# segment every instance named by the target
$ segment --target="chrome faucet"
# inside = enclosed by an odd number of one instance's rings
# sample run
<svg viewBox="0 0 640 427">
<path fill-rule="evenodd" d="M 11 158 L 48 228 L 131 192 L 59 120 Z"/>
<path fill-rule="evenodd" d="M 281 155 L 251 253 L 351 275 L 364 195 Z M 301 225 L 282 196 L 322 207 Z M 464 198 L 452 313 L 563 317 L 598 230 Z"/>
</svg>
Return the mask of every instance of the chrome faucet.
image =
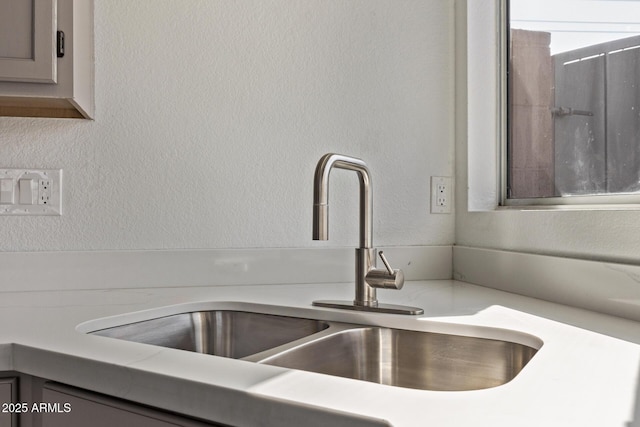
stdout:
<svg viewBox="0 0 640 427">
<path fill-rule="evenodd" d="M 315 170 L 314 183 L 313 232 L 313 240 L 328 240 L 328 204 L 329 176 L 332 169 L 337 168 L 355 171 L 358 175 L 360 183 L 359 246 L 356 250 L 355 265 L 355 298 L 352 302 L 348 301 L 314 301 L 312 305 L 325 307 L 369 311 L 373 311 L 398 314 L 422 314 L 423 310 L 419 308 L 385 304 L 378 304 L 376 288 L 395 289 L 402 289 L 404 282 L 404 273 L 400 270 L 392 269 L 382 251 L 378 253 L 386 269 L 376 269 L 376 250 L 373 246 L 372 196 L 372 186 L 370 174 L 365 162 L 357 158 L 330 153 L 323 156 L 319 161 Z"/>
</svg>

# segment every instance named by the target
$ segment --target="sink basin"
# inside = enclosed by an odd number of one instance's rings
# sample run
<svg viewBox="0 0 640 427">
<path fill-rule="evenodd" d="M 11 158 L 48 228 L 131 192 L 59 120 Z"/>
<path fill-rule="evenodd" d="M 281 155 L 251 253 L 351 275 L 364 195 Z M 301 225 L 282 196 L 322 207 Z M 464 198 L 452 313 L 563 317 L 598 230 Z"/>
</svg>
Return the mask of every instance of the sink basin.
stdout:
<svg viewBox="0 0 640 427">
<path fill-rule="evenodd" d="M 413 389 L 444 391 L 478 390 L 499 386 L 513 380 L 533 357 L 542 344 L 539 339 L 519 332 L 505 330 L 498 336 L 509 340 L 494 339 L 430 332 L 426 332 L 284 316 L 237 310 L 213 310 L 186 312 L 94 330 L 90 334 L 253 362 Z"/>
<path fill-rule="evenodd" d="M 267 350 L 313 334 L 329 327 L 327 323 L 316 320 L 238 311 L 216 310 L 184 313 L 118 326 L 92 332 L 91 334 L 143 343 L 237 359 Z"/>
<path fill-rule="evenodd" d="M 499 386 L 512 380 L 536 353 L 536 349 L 518 343 L 472 337 L 372 327 L 360 327 L 335 333 L 296 347 L 264 359 L 262 363 L 396 386 L 417 389 L 448 391 L 475 390 Z"/>
</svg>

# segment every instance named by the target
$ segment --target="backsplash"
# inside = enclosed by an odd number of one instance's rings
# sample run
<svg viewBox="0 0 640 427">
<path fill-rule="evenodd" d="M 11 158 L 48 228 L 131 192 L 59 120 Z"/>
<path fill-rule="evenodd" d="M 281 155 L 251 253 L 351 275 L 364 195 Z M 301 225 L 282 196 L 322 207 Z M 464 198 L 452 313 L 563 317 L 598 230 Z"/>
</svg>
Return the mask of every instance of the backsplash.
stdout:
<svg viewBox="0 0 640 427">
<path fill-rule="evenodd" d="M 317 249 L 304 248 L 300 249 L 253 249 L 157 251 L 7 252 L 0 252 L 0 292 L 55 290 L 146 288 L 267 284 L 348 283 L 351 287 L 354 280 L 354 248 Z M 403 270 L 407 280 L 451 279 L 451 246 L 433 246 L 427 247 L 413 246 L 409 247 L 381 247 L 394 261 L 396 267 Z"/>
</svg>

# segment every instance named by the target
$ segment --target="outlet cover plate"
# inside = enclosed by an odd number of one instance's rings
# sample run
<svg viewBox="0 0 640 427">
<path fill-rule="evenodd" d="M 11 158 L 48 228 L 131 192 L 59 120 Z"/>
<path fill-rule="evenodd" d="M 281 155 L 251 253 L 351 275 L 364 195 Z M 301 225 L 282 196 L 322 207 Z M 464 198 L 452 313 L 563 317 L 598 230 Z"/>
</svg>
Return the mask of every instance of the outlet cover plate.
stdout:
<svg viewBox="0 0 640 427">
<path fill-rule="evenodd" d="M 443 177 L 431 176 L 431 214 L 450 214 L 452 211 L 452 177 Z"/>
<path fill-rule="evenodd" d="M 4 203 L 0 204 L 0 216 L 9 215 L 36 216 L 62 216 L 62 169 L 0 169 L 0 179 L 7 180 L 11 180 L 14 187 L 14 203 Z M 24 192 L 27 188 L 35 193 L 21 199 L 20 194 L 21 187 L 20 180 L 33 180 L 34 186 L 25 185 L 21 186 Z M 27 199 L 33 203 L 23 202 Z"/>
</svg>

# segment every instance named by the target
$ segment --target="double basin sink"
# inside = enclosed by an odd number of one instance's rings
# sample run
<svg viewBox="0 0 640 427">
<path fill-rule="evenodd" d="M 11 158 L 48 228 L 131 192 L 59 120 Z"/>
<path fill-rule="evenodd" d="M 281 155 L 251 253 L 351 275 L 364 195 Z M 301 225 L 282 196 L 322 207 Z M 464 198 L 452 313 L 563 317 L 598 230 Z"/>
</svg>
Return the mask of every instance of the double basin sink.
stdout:
<svg viewBox="0 0 640 427">
<path fill-rule="evenodd" d="M 398 329 L 231 310 L 211 310 L 176 314 L 108 328 L 91 332 L 91 334 L 136 342 L 277 366 L 413 389 L 449 391 L 477 390 L 500 386 L 515 378 L 536 353 L 538 348 L 515 342 L 459 335 Z"/>
</svg>

